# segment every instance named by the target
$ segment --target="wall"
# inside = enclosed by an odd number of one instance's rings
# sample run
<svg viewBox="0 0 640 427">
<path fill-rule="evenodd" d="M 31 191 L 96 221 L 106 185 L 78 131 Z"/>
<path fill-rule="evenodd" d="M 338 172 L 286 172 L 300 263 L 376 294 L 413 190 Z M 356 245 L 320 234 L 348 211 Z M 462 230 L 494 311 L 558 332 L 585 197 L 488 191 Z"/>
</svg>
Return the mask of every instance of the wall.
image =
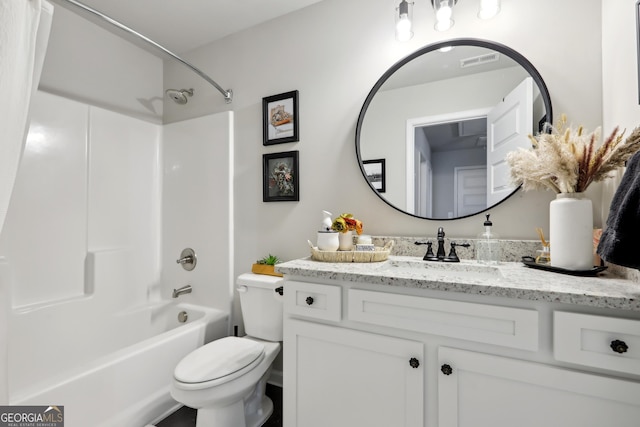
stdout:
<svg viewBox="0 0 640 427">
<path fill-rule="evenodd" d="M 163 113 L 163 82 L 162 59 L 123 39 L 121 32 L 118 36 L 76 14 L 77 8 L 69 10 L 56 2 L 53 22 L 43 72 L 39 86 L 42 90 L 153 122 L 161 123 Z M 70 6 L 64 2 L 60 2 L 65 6 Z"/>
<path fill-rule="evenodd" d="M 448 222 L 423 220 L 404 215 L 389 207 L 370 191 L 356 164 L 354 144 L 356 122 L 361 107 L 371 87 L 392 64 L 426 44 L 449 38 L 470 37 L 487 39 L 503 43 L 524 55 L 539 71 L 549 88 L 555 114 L 567 113 L 571 119 L 592 129 L 602 122 L 601 0 L 575 0 L 558 2 L 553 0 L 503 0 L 501 15 L 487 22 L 476 19 L 478 1 L 463 1 L 456 6 L 456 25 L 448 32 L 438 33 L 433 30 L 433 13 L 426 2 L 415 2 L 415 37 L 406 44 L 395 42 L 393 27 L 394 1 L 325 0 L 300 11 L 242 32 L 185 54 L 186 59 L 196 64 L 224 86 L 234 90 L 235 98 L 231 106 L 225 105 L 219 94 L 194 79 L 177 65 L 165 62 L 165 85 L 171 87 L 191 84 L 201 96 L 185 109 L 165 104 L 165 120 L 174 121 L 232 108 L 235 115 L 235 172 L 236 274 L 247 271 L 256 258 L 271 253 L 290 259 L 309 255 L 307 239 L 314 240 L 323 208 L 334 213 L 350 212 L 363 221 L 366 234 L 433 236 L 442 224 L 450 237 L 474 236 L 481 231 L 484 218 L 480 215 Z M 534 227 L 548 228 L 548 203 L 555 196 L 545 192 L 519 193 L 491 211 L 497 233 L 507 238 L 537 238 Z M 296 89 L 300 92 L 300 142 L 262 147 L 261 101 L 264 97 Z M 262 154 L 290 150 L 300 150 L 300 202 L 262 203 Z M 598 185 L 589 191 L 598 207 L 600 196 Z M 596 212 L 596 225 L 601 216 Z"/>
<path fill-rule="evenodd" d="M 608 134 L 618 125 L 621 129 L 626 129 L 627 135 L 636 127 L 640 125 L 640 109 L 638 81 L 638 56 L 636 10 L 636 0 L 602 1 L 602 31 L 603 97 L 603 133 Z M 604 199 L 602 214 L 603 218 L 607 218 L 610 202 L 622 175 L 622 170 L 612 179 L 605 182 Z"/>
<path fill-rule="evenodd" d="M 226 112 L 188 120 L 164 126 L 162 147 L 163 159 L 162 222 L 162 298 L 171 298 L 172 290 L 190 284 L 194 291 L 190 294 L 180 296 L 180 300 L 204 305 L 226 311 L 230 310 L 234 281 L 232 277 L 233 270 L 231 253 L 233 248 L 233 183 L 231 179 L 233 168 L 233 113 Z M 191 271 L 185 270 L 176 263 L 182 250 L 189 247 L 195 250 L 198 260 L 195 268 Z"/>
</svg>

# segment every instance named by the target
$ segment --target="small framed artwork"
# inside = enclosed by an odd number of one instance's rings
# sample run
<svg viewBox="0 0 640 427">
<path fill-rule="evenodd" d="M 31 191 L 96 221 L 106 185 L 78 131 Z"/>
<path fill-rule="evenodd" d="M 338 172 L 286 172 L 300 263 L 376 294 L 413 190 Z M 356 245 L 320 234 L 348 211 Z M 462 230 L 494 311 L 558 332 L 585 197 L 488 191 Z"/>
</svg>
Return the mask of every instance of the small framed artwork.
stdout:
<svg viewBox="0 0 640 427">
<path fill-rule="evenodd" d="M 385 182 L 386 178 L 385 163 L 385 159 L 376 159 L 374 160 L 367 160 L 363 161 L 363 165 L 367 178 L 373 187 L 380 193 L 385 193 Z"/>
<path fill-rule="evenodd" d="M 299 141 L 299 126 L 298 103 L 298 91 L 293 91 L 263 98 L 262 104 L 263 118 L 263 145 L 269 145 Z"/>
<path fill-rule="evenodd" d="M 299 201 L 299 183 L 298 160 L 298 151 L 288 151 L 290 152 L 271 153 L 263 155 L 263 202 L 282 201 Z"/>
</svg>

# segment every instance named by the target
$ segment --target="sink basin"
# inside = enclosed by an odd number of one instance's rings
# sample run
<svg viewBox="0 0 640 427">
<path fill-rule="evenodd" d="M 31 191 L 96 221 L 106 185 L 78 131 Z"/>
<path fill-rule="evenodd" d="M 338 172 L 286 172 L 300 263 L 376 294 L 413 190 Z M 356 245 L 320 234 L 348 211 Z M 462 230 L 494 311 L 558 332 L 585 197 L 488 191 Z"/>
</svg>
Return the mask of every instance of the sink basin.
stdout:
<svg viewBox="0 0 640 427">
<path fill-rule="evenodd" d="M 444 262 L 435 262 L 419 260 L 388 260 L 379 266 L 379 270 L 392 274 L 410 275 L 427 278 L 434 277 L 472 278 L 479 279 L 499 279 L 504 278 L 499 267 L 495 266 L 479 264 L 472 262 L 448 263 Z"/>
</svg>

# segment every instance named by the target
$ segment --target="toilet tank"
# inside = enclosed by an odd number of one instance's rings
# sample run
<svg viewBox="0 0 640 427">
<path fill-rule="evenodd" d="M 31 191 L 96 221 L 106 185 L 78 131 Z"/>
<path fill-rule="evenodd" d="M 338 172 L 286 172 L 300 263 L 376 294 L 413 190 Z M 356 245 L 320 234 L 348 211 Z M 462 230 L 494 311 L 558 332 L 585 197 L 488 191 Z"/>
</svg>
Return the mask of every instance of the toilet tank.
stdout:
<svg viewBox="0 0 640 427">
<path fill-rule="evenodd" d="M 249 273 L 239 275 L 236 282 L 238 290 L 246 335 L 269 341 L 283 341 L 283 297 L 274 290 L 284 285 L 284 280 L 280 277 Z"/>
</svg>

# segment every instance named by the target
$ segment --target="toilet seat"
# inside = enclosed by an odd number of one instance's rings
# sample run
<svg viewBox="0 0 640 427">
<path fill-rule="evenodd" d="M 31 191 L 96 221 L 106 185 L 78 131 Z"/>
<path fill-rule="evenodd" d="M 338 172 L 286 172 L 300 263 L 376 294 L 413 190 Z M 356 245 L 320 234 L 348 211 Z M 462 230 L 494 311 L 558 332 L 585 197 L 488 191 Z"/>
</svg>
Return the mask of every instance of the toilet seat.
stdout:
<svg viewBox="0 0 640 427">
<path fill-rule="evenodd" d="M 185 388 L 193 389 L 209 387 L 225 383 L 241 376 L 252 369 L 264 359 L 264 344 L 253 340 L 237 337 L 225 337 L 212 342 L 201 347 L 186 356 L 179 362 L 174 371 L 174 379 Z"/>
</svg>

